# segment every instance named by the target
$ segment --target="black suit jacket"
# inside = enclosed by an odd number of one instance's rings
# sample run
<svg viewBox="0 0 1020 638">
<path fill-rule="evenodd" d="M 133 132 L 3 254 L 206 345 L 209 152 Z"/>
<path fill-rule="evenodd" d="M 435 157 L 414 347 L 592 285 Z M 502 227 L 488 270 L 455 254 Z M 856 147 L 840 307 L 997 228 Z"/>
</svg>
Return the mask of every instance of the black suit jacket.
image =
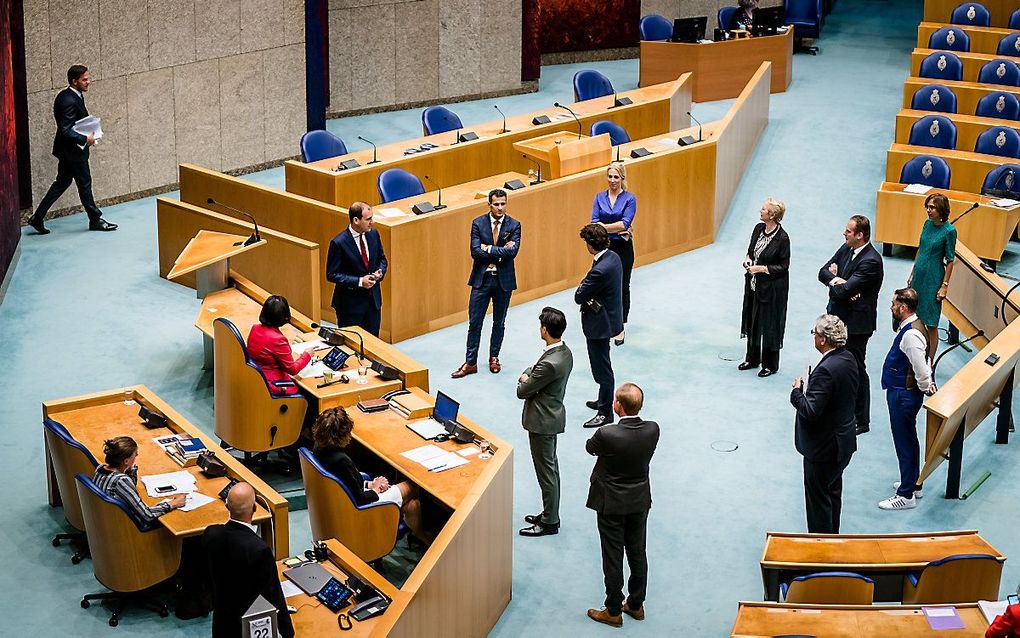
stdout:
<svg viewBox="0 0 1020 638">
<path fill-rule="evenodd" d="M 315 447 L 312 453 L 322 466 L 342 483 L 352 495 L 357 505 L 364 505 L 378 501 L 378 493 L 364 488 L 364 478 L 357 469 L 352 459 L 341 449 L 322 449 Z"/>
<path fill-rule="evenodd" d="M 581 319 L 583 333 L 587 339 L 607 339 L 619 334 L 623 330 L 622 285 L 623 270 L 620 258 L 616 253 L 607 250 L 596 262 L 575 291 L 575 302 L 581 306 Z M 599 302 L 602 307 L 598 312 L 593 312 L 587 302 L 593 299 Z"/>
<path fill-rule="evenodd" d="M 855 405 L 859 376 L 857 362 L 853 355 L 844 348 L 837 348 L 826 355 L 812 371 L 807 381 L 807 392 L 795 387 L 791 393 L 791 403 L 796 409 L 795 440 L 796 450 L 809 460 L 819 462 L 833 462 L 847 459 L 857 450 L 855 427 Z"/>
<path fill-rule="evenodd" d="M 327 280 L 335 284 L 331 305 L 335 309 L 346 308 L 351 311 L 358 311 L 371 307 L 377 310 L 381 308 L 382 303 L 381 290 L 381 281 L 369 289 L 359 287 L 359 278 L 381 269 L 384 277 L 388 266 L 381 240 L 377 231 L 371 228 L 364 236 L 369 254 L 369 264 L 366 268 L 362 259 L 360 249 L 355 242 L 349 228 L 333 238 L 328 249 L 326 267 Z"/>
<path fill-rule="evenodd" d="M 490 215 L 488 213 L 473 220 L 471 232 L 471 253 L 473 264 L 468 283 L 471 287 L 482 287 L 484 280 L 485 272 L 490 264 L 495 264 L 500 287 L 505 291 L 516 290 L 515 260 L 520 247 L 522 228 L 520 222 L 506 215 L 503 216 L 499 229 L 499 238 L 493 239 Z M 482 243 L 491 246 L 490 252 L 481 249 Z M 504 245 L 513 240 L 515 245 L 511 248 Z"/>
<path fill-rule="evenodd" d="M 846 283 L 829 287 L 829 298 L 827 312 L 840 318 L 846 324 L 849 334 L 871 334 L 876 330 L 877 303 L 884 276 L 882 256 L 869 242 L 843 272 L 839 272 L 837 276 L 845 279 Z M 847 255 L 852 249 L 844 243 L 830 259 L 819 270 L 818 280 L 827 286 L 833 276 L 829 270 L 830 264 L 836 264 L 838 269 Z M 859 299 L 852 299 L 860 293 Z"/>
<path fill-rule="evenodd" d="M 75 91 L 68 87 L 57 93 L 54 104 L 54 116 L 57 127 L 53 145 L 52 154 L 59 159 L 71 161 L 86 161 L 89 156 L 89 149 L 86 136 L 74 131 L 73 127 L 76 122 L 89 115 L 83 99 L 79 97 Z M 78 148 L 84 144 L 84 149 Z"/>
<path fill-rule="evenodd" d="M 586 443 L 586 452 L 598 457 L 591 475 L 589 492 L 586 506 L 602 514 L 616 515 L 648 510 L 651 506 L 651 494 L 649 474 L 649 465 L 659 438 L 659 427 L 657 423 L 636 417 L 623 417 L 618 423 L 601 427 Z"/>
<path fill-rule="evenodd" d="M 213 588 L 214 605 L 212 629 L 212 638 L 238 638 L 242 635 L 240 618 L 260 594 L 278 609 L 278 623 L 280 634 L 285 638 L 294 637 L 294 631 L 282 591 L 273 553 L 265 541 L 249 528 L 238 522 L 230 521 L 226 524 L 209 526 L 204 532 L 202 543 L 206 556 Z"/>
</svg>

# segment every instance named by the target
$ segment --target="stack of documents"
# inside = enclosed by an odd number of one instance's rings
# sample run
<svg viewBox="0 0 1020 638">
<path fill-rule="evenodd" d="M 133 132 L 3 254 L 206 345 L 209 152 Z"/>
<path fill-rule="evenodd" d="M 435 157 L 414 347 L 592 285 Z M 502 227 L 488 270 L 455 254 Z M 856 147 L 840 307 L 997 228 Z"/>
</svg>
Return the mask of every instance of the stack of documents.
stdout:
<svg viewBox="0 0 1020 638">
<path fill-rule="evenodd" d="M 990 625 L 994 621 L 996 616 L 1004 614 L 1008 605 L 1008 601 L 991 601 L 979 600 L 977 603 L 979 608 L 987 621 Z"/>
<path fill-rule="evenodd" d="M 1015 200 L 1007 198 L 1002 198 L 998 199 L 992 199 L 989 203 L 997 207 L 1004 208 L 1011 208 L 1020 205 L 1020 201 Z"/>
<path fill-rule="evenodd" d="M 920 184 L 908 184 L 902 191 L 906 193 L 921 194 L 925 194 L 930 191 L 932 187 L 926 185 Z"/>
<path fill-rule="evenodd" d="M 175 472 L 150 475 L 140 477 L 143 484 L 149 496 L 156 498 L 165 497 L 177 494 L 184 494 L 197 491 L 195 477 L 185 470 Z M 163 488 L 168 487 L 173 489 L 164 489 L 157 491 L 157 488 Z"/>
<path fill-rule="evenodd" d="M 432 444 L 428 444 L 402 453 L 402 456 L 418 463 L 431 472 L 438 472 L 462 465 L 467 464 L 468 460 L 453 452 L 448 452 Z"/>
<path fill-rule="evenodd" d="M 98 143 L 102 139 L 103 135 L 100 118 L 95 116 L 90 115 L 75 122 L 73 128 L 74 132 L 78 133 L 87 137 L 90 133 L 94 135 L 94 142 Z M 79 146 L 81 149 L 85 146 Z"/>
</svg>

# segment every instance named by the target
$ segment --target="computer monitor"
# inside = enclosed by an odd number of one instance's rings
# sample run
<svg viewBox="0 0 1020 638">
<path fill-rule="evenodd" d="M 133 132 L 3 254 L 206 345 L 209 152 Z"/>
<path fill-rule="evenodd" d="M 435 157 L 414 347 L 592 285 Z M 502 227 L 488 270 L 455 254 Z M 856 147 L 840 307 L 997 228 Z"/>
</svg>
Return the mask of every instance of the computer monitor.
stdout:
<svg viewBox="0 0 1020 638">
<path fill-rule="evenodd" d="M 444 424 L 456 420 L 459 410 L 459 403 L 455 401 L 441 391 L 437 393 L 437 397 L 432 416 L 437 421 Z"/>
<path fill-rule="evenodd" d="M 707 24 L 707 16 L 702 16 L 698 17 L 674 19 L 671 42 L 696 43 L 705 39 Z"/>
<path fill-rule="evenodd" d="M 778 28 L 785 24 L 785 6 L 781 5 L 780 6 L 757 8 L 753 14 L 751 32 L 753 36 L 774 35 L 778 34 Z"/>
</svg>

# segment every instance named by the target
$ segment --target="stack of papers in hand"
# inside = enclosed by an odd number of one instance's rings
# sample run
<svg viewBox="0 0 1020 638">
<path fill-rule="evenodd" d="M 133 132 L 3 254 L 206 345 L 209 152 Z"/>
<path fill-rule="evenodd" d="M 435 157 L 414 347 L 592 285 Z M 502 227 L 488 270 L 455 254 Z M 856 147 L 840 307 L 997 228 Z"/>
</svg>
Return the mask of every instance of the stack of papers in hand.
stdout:
<svg viewBox="0 0 1020 638">
<path fill-rule="evenodd" d="M 176 494 L 184 494 L 196 491 L 196 482 L 194 476 L 189 472 L 185 470 L 175 472 L 150 475 L 140 477 L 141 480 L 149 496 L 157 498 L 170 496 Z M 171 490 L 156 491 L 161 487 L 171 487 Z"/>
<path fill-rule="evenodd" d="M 432 444 L 428 444 L 402 453 L 402 456 L 418 463 L 424 467 L 429 471 L 437 472 L 441 471 L 462 465 L 467 464 L 468 460 L 453 452 L 448 452 Z"/>
<path fill-rule="evenodd" d="M 322 378 L 328 367 L 321 360 L 313 363 L 310 363 L 298 373 L 298 376 L 304 378 Z"/>
<path fill-rule="evenodd" d="M 79 120 L 74 124 L 73 129 L 76 133 L 87 136 L 90 134 L 94 134 L 94 141 L 97 142 L 102 139 L 103 135 L 100 118 L 92 115 L 90 115 Z"/>
<path fill-rule="evenodd" d="M 303 342 L 292 344 L 292 352 L 296 355 L 298 355 L 318 349 L 324 348 L 326 346 L 321 338 Z"/>
</svg>

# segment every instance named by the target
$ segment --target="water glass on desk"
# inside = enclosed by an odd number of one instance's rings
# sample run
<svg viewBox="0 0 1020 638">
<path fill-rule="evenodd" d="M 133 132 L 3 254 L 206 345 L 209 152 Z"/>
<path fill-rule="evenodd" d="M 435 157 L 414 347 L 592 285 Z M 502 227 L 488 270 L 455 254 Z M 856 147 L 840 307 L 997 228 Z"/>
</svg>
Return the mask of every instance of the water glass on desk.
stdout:
<svg viewBox="0 0 1020 638">
<path fill-rule="evenodd" d="M 358 376 L 357 383 L 363 385 L 368 383 L 367 377 L 368 367 L 363 364 L 358 366 Z"/>
<path fill-rule="evenodd" d="M 137 404 L 134 398 L 134 388 L 124 388 L 124 399 L 123 401 L 124 405 L 132 406 Z"/>
</svg>

